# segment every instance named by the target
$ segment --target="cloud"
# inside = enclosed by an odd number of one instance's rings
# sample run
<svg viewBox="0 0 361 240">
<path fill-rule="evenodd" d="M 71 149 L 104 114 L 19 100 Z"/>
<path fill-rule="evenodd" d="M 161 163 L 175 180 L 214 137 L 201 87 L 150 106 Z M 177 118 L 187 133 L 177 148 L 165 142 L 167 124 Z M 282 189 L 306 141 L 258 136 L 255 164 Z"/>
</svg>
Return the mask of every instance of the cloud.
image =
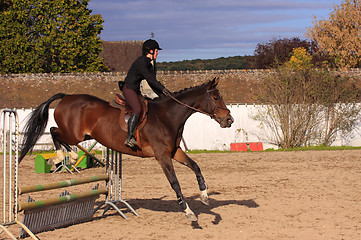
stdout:
<svg viewBox="0 0 361 240">
<path fill-rule="evenodd" d="M 241 1 L 237 0 L 221 1 L 217 0 L 155 0 L 151 1 L 145 0 L 91 0 L 89 7 L 96 14 L 101 14 L 104 20 L 104 29 L 101 35 L 102 39 L 110 41 L 125 40 L 143 40 L 149 38 L 151 32 L 155 32 L 155 37 L 164 49 L 173 52 L 186 51 L 190 53 L 205 49 L 212 53 L 212 48 L 220 49 L 224 48 L 224 52 L 235 51 L 233 55 L 241 55 L 242 47 L 256 47 L 257 43 L 265 42 L 274 37 L 298 37 L 303 38 L 307 28 L 311 25 L 313 15 L 319 13 L 326 15 L 333 7 L 333 3 L 328 0 L 315 1 L 311 0 L 278 0 L 274 1 L 264 0 Z M 243 50 L 249 53 L 250 49 Z"/>
</svg>

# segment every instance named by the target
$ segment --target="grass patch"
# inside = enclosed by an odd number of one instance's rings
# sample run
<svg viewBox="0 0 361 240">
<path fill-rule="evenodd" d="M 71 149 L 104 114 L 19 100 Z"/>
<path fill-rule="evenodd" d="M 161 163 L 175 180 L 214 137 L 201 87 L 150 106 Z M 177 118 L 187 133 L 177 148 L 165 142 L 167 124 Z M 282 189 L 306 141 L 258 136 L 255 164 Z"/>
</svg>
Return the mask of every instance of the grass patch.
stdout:
<svg viewBox="0 0 361 240">
<path fill-rule="evenodd" d="M 361 149 L 361 147 L 343 146 L 310 146 L 308 147 L 301 147 L 286 149 L 280 149 L 276 150 L 272 149 L 267 149 L 263 151 L 266 151 L 270 152 L 275 151 L 314 151 L 331 150 L 354 150 Z"/>
<path fill-rule="evenodd" d="M 302 147 L 286 149 L 278 149 L 276 150 L 272 148 L 268 149 L 265 149 L 264 152 L 273 152 L 292 151 L 318 151 L 329 150 L 327 151 L 334 150 L 357 150 L 361 149 L 361 147 L 343 146 L 310 146 L 308 147 Z M 190 150 L 186 152 L 189 153 L 196 153 L 194 154 L 201 153 L 236 153 L 239 151 L 230 151 L 210 150 Z M 249 152 L 253 152 L 251 151 L 246 151 Z M 258 152 L 260 151 L 256 151 L 254 152 Z"/>
<path fill-rule="evenodd" d="M 236 151 L 229 151 L 213 150 L 188 150 L 187 153 L 196 153 L 194 154 L 201 153 L 233 153 Z"/>
</svg>

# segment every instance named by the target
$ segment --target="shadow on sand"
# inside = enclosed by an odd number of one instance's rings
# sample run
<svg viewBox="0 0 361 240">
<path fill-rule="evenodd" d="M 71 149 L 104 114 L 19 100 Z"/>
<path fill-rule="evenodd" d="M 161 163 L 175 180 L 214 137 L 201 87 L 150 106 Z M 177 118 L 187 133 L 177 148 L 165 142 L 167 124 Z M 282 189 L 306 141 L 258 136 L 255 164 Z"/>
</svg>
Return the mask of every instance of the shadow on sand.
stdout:
<svg viewBox="0 0 361 240">
<path fill-rule="evenodd" d="M 209 206 L 204 205 L 199 199 L 199 195 L 195 195 L 186 199 L 191 208 L 196 215 L 203 214 L 207 214 L 214 215 L 214 220 L 211 222 L 216 225 L 222 220 L 221 215 L 212 210 L 220 207 L 229 205 L 233 205 L 244 206 L 250 208 L 256 208 L 260 206 L 252 199 L 246 200 L 216 200 L 211 198 L 212 195 L 220 195 L 220 192 L 209 192 Z M 127 202 L 136 210 L 141 208 L 146 209 L 153 211 L 164 212 L 183 212 L 178 205 L 176 200 L 162 200 L 168 196 L 164 196 L 160 198 L 144 199 L 127 199 Z M 203 229 L 197 222 L 192 222 L 191 226 L 195 229 Z M 131 211 L 127 209 L 122 204 L 117 205 L 123 209 L 121 209 L 125 214 Z"/>
</svg>

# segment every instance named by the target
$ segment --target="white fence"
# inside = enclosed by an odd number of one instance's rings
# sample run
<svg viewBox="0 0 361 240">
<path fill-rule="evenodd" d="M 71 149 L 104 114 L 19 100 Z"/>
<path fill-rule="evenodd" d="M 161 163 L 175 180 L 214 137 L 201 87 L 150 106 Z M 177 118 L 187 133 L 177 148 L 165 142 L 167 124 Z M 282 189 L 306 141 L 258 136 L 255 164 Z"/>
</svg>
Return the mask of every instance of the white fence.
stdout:
<svg viewBox="0 0 361 240">
<path fill-rule="evenodd" d="M 249 105 L 240 104 L 236 105 L 229 105 L 227 106 L 231 111 L 234 121 L 231 128 L 220 128 L 219 124 L 209 117 L 199 113 L 193 114 L 186 122 L 183 136 L 188 149 L 196 150 L 229 150 L 231 142 L 262 142 L 264 149 L 271 148 L 277 148 L 276 146 L 268 143 L 266 139 L 270 133 L 267 133 L 265 129 L 260 129 L 260 121 L 256 121 L 251 117 L 256 114 L 257 110 L 260 106 L 256 105 Z M 53 116 L 54 109 L 50 109 L 49 114 L 49 121 L 44 136 L 41 137 L 35 149 L 41 149 L 48 150 L 53 147 L 51 137 L 49 133 L 51 127 L 56 125 Z M 343 145 L 350 146 L 361 146 L 361 126 L 358 126 L 354 135 L 353 138 L 345 140 L 341 138 L 332 145 L 337 146 Z M 17 109 L 19 117 L 19 126 L 20 132 L 24 128 L 27 116 L 31 113 L 32 109 Z M 94 149 L 99 149 L 100 145 L 97 147 Z M 241 132 L 237 130 L 242 129 Z M 0 124 L 0 130 L 2 127 Z"/>
</svg>

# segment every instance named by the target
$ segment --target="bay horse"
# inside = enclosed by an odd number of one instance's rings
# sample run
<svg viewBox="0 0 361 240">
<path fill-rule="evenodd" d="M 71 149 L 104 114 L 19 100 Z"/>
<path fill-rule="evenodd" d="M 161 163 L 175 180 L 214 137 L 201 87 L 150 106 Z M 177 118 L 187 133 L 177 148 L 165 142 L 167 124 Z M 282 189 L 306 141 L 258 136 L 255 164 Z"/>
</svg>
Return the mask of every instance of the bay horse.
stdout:
<svg viewBox="0 0 361 240">
<path fill-rule="evenodd" d="M 189 220 L 197 222 L 197 217 L 189 207 L 183 195 L 173 167 L 172 159 L 188 167 L 194 171 L 201 192 L 200 199 L 204 204 L 209 205 L 206 183 L 198 165 L 179 147 L 186 120 L 197 111 L 206 114 L 219 123 L 222 128 L 230 127 L 233 122 L 233 118 L 227 108 L 219 91 L 216 87 L 219 81 L 218 77 L 199 86 L 185 89 L 170 95 L 148 100 L 148 106 L 147 121 L 144 127 L 140 130 L 141 148 L 144 157 L 155 157 L 161 166 L 172 188 L 176 194 L 179 204 Z M 85 140 L 94 139 L 103 145 L 118 152 L 137 156 L 137 149 L 131 148 L 124 145 L 127 134 L 119 125 L 120 110 L 111 106 L 108 102 L 91 95 L 81 94 L 69 95 L 58 93 L 38 106 L 32 113 L 24 129 L 23 147 L 19 159 L 19 163 L 32 148 L 43 133 L 48 122 L 49 106 L 54 100 L 61 100 L 57 105 L 54 112 L 54 118 L 58 127 L 52 127 L 50 130 L 57 153 L 61 152 L 61 145 L 71 151 L 70 145 L 75 145 Z"/>
</svg>

